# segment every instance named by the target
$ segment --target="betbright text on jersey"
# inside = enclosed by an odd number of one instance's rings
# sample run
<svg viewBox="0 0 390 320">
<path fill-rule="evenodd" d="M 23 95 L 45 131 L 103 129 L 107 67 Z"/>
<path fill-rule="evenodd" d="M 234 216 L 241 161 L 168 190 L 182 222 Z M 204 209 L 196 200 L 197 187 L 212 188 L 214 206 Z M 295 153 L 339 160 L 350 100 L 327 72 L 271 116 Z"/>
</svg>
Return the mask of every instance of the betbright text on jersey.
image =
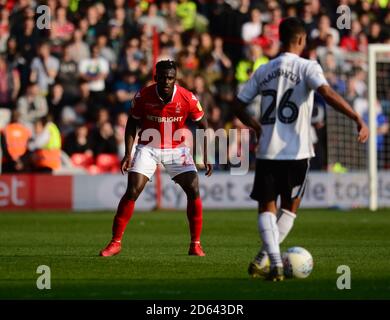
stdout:
<svg viewBox="0 0 390 320">
<path fill-rule="evenodd" d="M 180 130 L 185 128 L 185 122 L 188 117 L 194 121 L 198 121 L 203 117 L 204 113 L 200 103 L 193 93 L 178 85 L 175 85 L 173 95 L 171 101 L 165 104 L 157 92 L 157 84 L 152 85 L 144 88 L 136 94 L 130 114 L 135 119 L 140 120 L 141 128 L 139 135 L 139 144 L 148 144 L 154 147 L 163 148 L 174 148 L 180 145 L 185 140 Z"/>
</svg>

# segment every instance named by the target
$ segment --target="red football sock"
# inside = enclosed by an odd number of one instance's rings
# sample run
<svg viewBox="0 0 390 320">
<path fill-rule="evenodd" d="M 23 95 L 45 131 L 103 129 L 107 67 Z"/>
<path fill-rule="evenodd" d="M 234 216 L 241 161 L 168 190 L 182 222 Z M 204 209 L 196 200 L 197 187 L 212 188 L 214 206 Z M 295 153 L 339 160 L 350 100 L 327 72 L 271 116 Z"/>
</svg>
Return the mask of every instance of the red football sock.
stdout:
<svg viewBox="0 0 390 320">
<path fill-rule="evenodd" d="M 117 241 L 121 241 L 128 222 L 130 219 L 134 211 L 135 202 L 134 200 L 130 200 L 124 197 L 123 196 L 119 203 L 116 215 L 115 216 L 112 229 L 113 235 L 113 236 L 112 240 Z"/>
<path fill-rule="evenodd" d="M 187 205 L 187 215 L 189 223 L 190 230 L 191 236 L 191 242 L 199 242 L 202 229 L 202 201 L 200 197 L 194 200 L 188 200 Z"/>
</svg>

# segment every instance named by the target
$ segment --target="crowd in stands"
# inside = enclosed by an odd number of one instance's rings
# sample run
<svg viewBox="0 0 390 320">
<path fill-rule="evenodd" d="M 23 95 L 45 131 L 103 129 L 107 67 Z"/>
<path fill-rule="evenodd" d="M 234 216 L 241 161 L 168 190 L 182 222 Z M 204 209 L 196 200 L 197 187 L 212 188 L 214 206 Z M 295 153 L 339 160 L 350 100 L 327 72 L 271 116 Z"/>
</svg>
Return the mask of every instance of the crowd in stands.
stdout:
<svg viewBox="0 0 390 320">
<path fill-rule="evenodd" d="M 325 1 L 319 0 L 214 0 L 113 0 L 109 1 L 51 0 L 46 1 L 22 0 L 0 0 L 0 111 L 3 151 L 3 171 L 24 171 L 28 170 L 51 171 L 58 165 L 53 159 L 44 165 L 31 162 L 42 149 L 61 148 L 77 164 L 83 165 L 92 173 L 102 172 L 97 163 L 98 155 L 113 156 L 102 160 L 116 163 L 107 169 L 111 172 L 118 170 L 118 163 L 124 153 L 124 130 L 132 98 L 141 87 L 153 83 L 153 65 L 156 59 L 173 59 L 178 63 L 178 82 L 196 94 L 206 112 L 210 127 L 217 129 L 243 128 L 242 124 L 234 118 L 231 109 L 232 101 L 237 91 L 255 69 L 276 56 L 279 52 L 278 25 L 283 17 L 300 16 L 307 26 L 308 44 L 304 56 L 310 59 L 317 59 L 323 67 L 329 83 L 363 114 L 367 113 L 367 49 L 369 43 L 390 43 L 390 0 L 354 0 Z M 326 168 L 325 104 L 316 96 L 316 111 L 313 120 L 313 135 L 318 155 L 314 163 L 317 170 Z M 351 11 L 351 28 L 337 28 L 340 15 L 337 11 L 338 5 L 348 5 Z M 43 4 L 50 8 L 50 29 L 39 29 L 37 21 L 43 13 L 37 13 L 38 6 Z M 390 106 L 383 103 L 378 106 L 382 126 L 380 134 L 387 137 Z M 253 116 L 259 117 L 259 102 L 257 98 L 250 107 Z M 390 92 L 384 92 L 379 101 L 390 101 Z M 254 160 L 254 146 L 251 141 L 251 164 Z M 43 159 L 54 157 L 53 153 L 44 155 Z M 29 161 L 22 161 L 30 153 Z M 227 168 L 217 164 L 216 169 Z"/>
</svg>

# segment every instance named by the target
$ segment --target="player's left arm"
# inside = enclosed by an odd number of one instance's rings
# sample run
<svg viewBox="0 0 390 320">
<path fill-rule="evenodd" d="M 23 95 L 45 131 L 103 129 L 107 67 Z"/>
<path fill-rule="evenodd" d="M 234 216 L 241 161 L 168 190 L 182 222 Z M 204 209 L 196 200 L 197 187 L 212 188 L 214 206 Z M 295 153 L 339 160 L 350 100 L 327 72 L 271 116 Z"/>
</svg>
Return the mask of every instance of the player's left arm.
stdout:
<svg viewBox="0 0 390 320">
<path fill-rule="evenodd" d="M 347 116 L 351 119 L 357 124 L 358 136 L 358 140 L 361 144 L 367 141 L 369 134 L 369 130 L 363 119 L 361 117 L 337 92 L 328 85 L 321 85 L 317 90 L 323 97 L 327 103 L 333 107 L 333 108 Z"/>
<path fill-rule="evenodd" d="M 213 169 L 212 164 L 209 163 L 208 158 L 208 152 L 207 154 L 209 138 L 207 138 L 208 130 L 208 123 L 201 104 L 194 94 L 190 93 L 189 102 L 189 117 L 196 123 L 198 128 L 204 130 L 205 134 L 203 144 L 203 162 L 205 166 L 206 170 L 206 176 L 211 176 Z"/>
<path fill-rule="evenodd" d="M 350 106 L 348 102 L 343 99 L 328 83 L 324 75 L 322 68 L 317 61 L 311 61 L 307 66 L 306 70 L 305 79 L 308 86 L 310 88 L 317 91 L 325 100 L 326 102 L 336 110 L 342 113 L 351 119 L 357 124 L 358 136 L 358 141 L 362 143 L 366 142 L 369 134 L 369 130 L 367 126 L 360 115 Z"/>
<path fill-rule="evenodd" d="M 204 130 L 205 133 L 204 138 L 203 147 L 204 145 L 203 152 L 203 159 L 206 170 L 205 176 L 210 177 L 213 171 L 213 166 L 208 161 L 208 155 L 207 157 L 208 144 L 209 138 L 208 140 L 207 135 L 208 123 L 205 115 L 203 115 L 203 116 L 200 120 L 196 122 L 198 128 Z"/>
</svg>

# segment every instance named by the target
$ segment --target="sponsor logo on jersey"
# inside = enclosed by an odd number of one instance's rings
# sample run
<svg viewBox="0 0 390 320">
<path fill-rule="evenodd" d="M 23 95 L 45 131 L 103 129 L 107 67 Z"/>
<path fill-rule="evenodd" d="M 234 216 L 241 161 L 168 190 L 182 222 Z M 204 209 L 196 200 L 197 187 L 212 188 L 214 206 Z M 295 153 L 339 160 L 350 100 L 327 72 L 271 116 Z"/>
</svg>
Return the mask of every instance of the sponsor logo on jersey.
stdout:
<svg viewBox="0 0 390 320">
<path fill-rule="evenodd" d="M 181 113 L 181 104 L 179 101 L 176 105 L 175 113 Z"/>
<path fill-rule="evenodd" d="M 183 117 L 184 116 L 174 117 L 162 117 L 150 115 L 147 115 L 147 119 L 152 121 L 161 123 L 162 122 L 178 122 L 182 121 Z"/>
</svg>

